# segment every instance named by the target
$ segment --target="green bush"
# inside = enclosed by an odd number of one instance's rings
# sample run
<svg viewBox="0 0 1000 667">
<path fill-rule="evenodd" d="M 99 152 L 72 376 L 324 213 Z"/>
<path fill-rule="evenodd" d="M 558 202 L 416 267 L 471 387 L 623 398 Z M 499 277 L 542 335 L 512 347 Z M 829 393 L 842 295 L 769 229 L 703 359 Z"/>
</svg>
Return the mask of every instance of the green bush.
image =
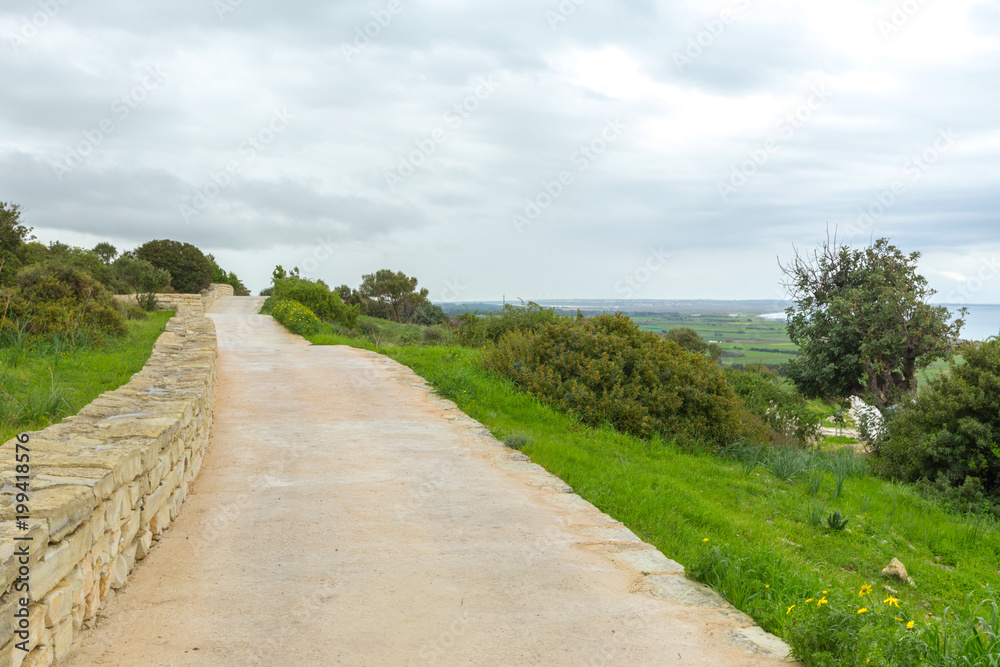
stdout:
<svg viewBox="0 0 1000 667">
<path fill-rule="evenodd" d="M 457 336 L 460 344 L 472 347 L 480 347 L 488 343 L 496 343 L 506 334 L 513 331 L 530 332 L 538 330 L 543 326 L 564 319 L 552 309 L 545 308 L 533 302 L 526 305 L 505 304 L 502 311 L 485 313 L 469 312 L 458 316 L 458 329 Z"/>
<path fill-rule="evenodd" d="M 921 479 L 934 480 L 937 486 L 960 487 L 973 494 L 978 489 L 995 501 L 1000 499 L 1000 338 L 995 337 L 987 341 L 968 345 L 963 351 L 964 362 L 951 362 L 951 373 L 932 379 L 927 387 L 922 389 L 915 400 L 903 405 L 889 423 L 887 437 L 873 460 L 875 471 L 889 477 L 913 482 Z"/>
<path fill-rule="evenodd" d="M 211 284 L 212 272 L 212 263 L 202 251 L 193 245 L 170 240 L 154 240 L 144 244 L 133 252 L 136 258 L 147 261 L 155 267 L 169 272 L 171 277 L 171 285 L 176 292 L 194 294 L 206 288 Z"/>
<path fill-rule="evenodd" d="M 785 445 L 790 440 L 799 445 L 805 445 L 817 437 L 819 431 L 820 417 L 814 414 L 805 401 L 796 391 L 786 391 L 779 386 L 780 378 L 763 368 L 750 366 L 744 370 L 726 369 L 726 379 L 749 412 L 761 419 L 771 430 L 771 439 L 774 444 Z"/>
<path fill-rule="evenodd" d="M 313 281 L 293 276 L 287 276 L 274 281 L 273 290 L 269 299 L 273 299 L 273 303 L 285 300 L 297 301 L 308 308 L 322 321 L 339 324 L 353 329 L 357 322 L 358 312 L 357 307 L 347 306 L 342 302 L 339 293 L 330 290 L 328 286 L 321 281 Z"/>
<path fill-rule="evenodd" d="M 77 334 L 85 329 L 115 336 L 125 335 L 126 329 L 121 309 L 107 290 L 89 274 L 78 268 L 54 263 L 30 265 L 18 273 L 15 285 L 0 292 L 0 327 L 9 327 L 14 320 L 24 322 L 31 334 L 40 335 L 62 333 Z"/>
<path fill-rule="evenodd" d="M 297 301 L 291 300 L 283 300 L 276 303 L 272 310 L 272 316 L 294 334 L 305 335 L 317 333 L 322 327 L 321 322 L 311 310 Z"/>
<path fill-rule="evenodd" d="M 575 415 L 587 424 L 598 425 L 608 423 L 620 431 L 647 438 L 657 435 L 688 445 L 705 444 L 721 447 L 735 440 L 759 441 L 765 434 L 764 425 L 743 409 L 720 369 L 704 356 L 685 351 L 678 344 L 642 330 L 626 316 L 602 315 L 579 322 L 565 318 L 541 326 L 537 331 L 514 330 L 504 335 L 498 343 L 486 346 L 483 364 L 537 396 Z"/>
</svg>

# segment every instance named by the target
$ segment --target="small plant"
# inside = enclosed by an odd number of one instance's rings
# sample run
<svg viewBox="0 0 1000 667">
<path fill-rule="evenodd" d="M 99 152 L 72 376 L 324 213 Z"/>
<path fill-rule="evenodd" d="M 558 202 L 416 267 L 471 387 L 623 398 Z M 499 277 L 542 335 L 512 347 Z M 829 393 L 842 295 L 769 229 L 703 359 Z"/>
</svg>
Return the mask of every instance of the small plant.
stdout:
<svg viewBox="0 0 1000 667">
<path fill-rule="evenodd" d="M 862 514 L 867 513 L 870 507 L 871 499 L 871 495 L 866 494 L 859 497 L 860 509 Z"/>
<path fill-rule="evenodd" d="M 825 474 L 824 471 L 818 469 L 814 469 L 810 471 L 807 487 L 807 491 L 810 496 L 816 496 L 820 489 L 825 478 Z"/>
<path fill-rule="evenodd" d="M 826 522 L 829 528 L 833 530 L 841 531 L 845 529 L 848 523 L 849 519 L 842 516 L 839 510 L 835 510 L 827 517 Z"/>
<path fill-rule="evenodd" d="M 823 513 L 825 509 L 825 503 L 815 503 L 810 506 L 808 518 L 809 524 L 813 527 L 817 527 L 823 522 Z"/>
<path fill-rule="evenodd" d="M 521 450 L 532 443 L 532 439 L 528 436 L 524 434 L 516 433 L 518 434 L 510 434 L 504 437 L 503 441 L 506 446 L 516 450 Z"/>
<path fill-rule="evenodd" d="M 767 457 L 766 464 L 767 468 L 779 479 L 783 481 L 788 482 L 795 478 L 802 473 L 807 464 L 807 457 L 800 451 L 792 447 L 782 447 L 773 449 Z"/>
</svg>

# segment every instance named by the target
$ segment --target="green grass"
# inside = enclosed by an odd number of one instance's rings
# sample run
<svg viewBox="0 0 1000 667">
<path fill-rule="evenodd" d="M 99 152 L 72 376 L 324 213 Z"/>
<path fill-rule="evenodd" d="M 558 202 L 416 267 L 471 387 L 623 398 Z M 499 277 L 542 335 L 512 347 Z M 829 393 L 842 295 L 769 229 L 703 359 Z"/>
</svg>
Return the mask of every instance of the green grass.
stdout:
<svg viewBox="0 0 1000 667">
<path fill-rule="evenodd" d="M 18 433 L 43 428 L 77 412 L 100 394 L 126 383 L 133 374 L 141 369 L 151 353 L 153 345 L 173 312 L 153 312 L 144 321 L 127 321 L 128 333 L 124 338 L 103 340 L 91 348 L 80 344 L 75 347 L 65 339 L 11 341 L 9 335 L 0 350 L 0 442 L 5 442 Z"/>
<path fill-rule="evenodd" d="M 862 464 L 845 453 L 838 459 L 827 455 L 790 452 L 797 460 L 779 460 L 779 454 L 748 462 L 746 454 L 734 449 L 730 460 L 708 452 L 687 452 L 661 441 L 644 441 L 609 430 L 586 428 L 570 416 L 555 411 L 477 366 L 479 352 L 462 348 L 400 347 L 378 350 L 409 366 L 502 440 L 515 439 L 527 455 L 573 487 L 576 492 L 687 567 L 690 575 L 711 585 L 768 630 L 788 639 L 800 657 L 809 665 L 912 664 L 922 652 L 928 664 L 953 664 L 955 642 L 971 641 L 969 611 L 952 617 L 951 625 L 933 621 L 946 613 L 990 596 L 983 586 L 1000 587 L 1000 532 L 992 518 L 956 516 L 918 495 L 913 488 L 868 477 Z M 894 556 L 903 561 L 918 586 L 887 581 L 879 574 Z M 845 530 L 830 530 L 825 519 L 836 510 L 849 520 Z M 947 626 L 952 648 L 929 648 L 936 633 Z M 893 586 L 899 607 L 884 601 L 891 593 L 884 586 Z M 1000 656 L 996 642 L 986 648 Z M 862 596 L 863 584 L 874 588 Z"/>
</svg>

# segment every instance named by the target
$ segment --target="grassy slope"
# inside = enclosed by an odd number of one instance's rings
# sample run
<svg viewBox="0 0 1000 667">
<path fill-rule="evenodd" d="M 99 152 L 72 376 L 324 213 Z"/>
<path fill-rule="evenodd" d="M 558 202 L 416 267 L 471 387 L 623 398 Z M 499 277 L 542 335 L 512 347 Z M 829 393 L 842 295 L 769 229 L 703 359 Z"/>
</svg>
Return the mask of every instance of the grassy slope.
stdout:
<svg viewBox="0 0 1000 667">
<path fill-rule="evenodd" d="M 554 411 L 476 367 L 477 351 L 453 348 L 395 348 L 382 351 L 410 367 L 500 437 L 518 432 L 532 439 L 524 452 L 572 486 L 580 495 L 618 519 L 669 556 L 688 566 L 689 573 L 711 584 L 768 630 L 787 636 L 799 627 L 850 628 L 839 641 L 857 654 L 859 665 L 870 656 L 875 664 L 893 662 L 881 653 L 920 629 L 929 613 L 940 615 L 945 607 L 961 602 L 985 583 L 1000 588 L 1000 535 L 995 522 L 951 516 L 907 487 L 867 477 L 848 479 L 842 497 L 832 502 L 833 480 L 828 474 L 816 496 L 810 496 L 805 480 L 783 482 L 759 468 L 745 473 L 739 464 L 708 454 L 685 453 L 662 443 L 649 443 L 611 431 L 585 428 L 569 416 Z M 903 560 L 918 587 L 897 584 L 899 609 L 883 604 L 886 582 L 878 572 L 895 556 Z M 835 508 L 851 518 L 847 532 L 809 524 L 810 507 L 822 505 L 824 517 Z M 799 652 L 822 654 L 822 637 L 799 641 Z M 825 589 L 831 604 L 818 608 L 804 600 L 819 599 Z M 874 584 L 875 591 L 863 597 L 857 594 L 863 584 Z M 905 621 L 916 620 L 915 630 L 906 630 Z M 872 611 L 854 618 L 861 605 Z"/>
<path fill-rule="evenodd" d="M 129 333 L 121 339 L 111 341 L 101 348 L 81 348 L 58 354 L 49 343 L 37 344 L 28 349 L 16 365 L 9 363 L 9 351 L 0 349 L 3 364 L 0 368 L 0 442 L 5 442 L 19 432 L 39 429 L 77 412 L 102 393 L 126 383 L 133 374 L 141 369 L 151 353 L 153 345 L 173 312 L 153 312 L 146 321 L 128 321 Z"/>
</svg>

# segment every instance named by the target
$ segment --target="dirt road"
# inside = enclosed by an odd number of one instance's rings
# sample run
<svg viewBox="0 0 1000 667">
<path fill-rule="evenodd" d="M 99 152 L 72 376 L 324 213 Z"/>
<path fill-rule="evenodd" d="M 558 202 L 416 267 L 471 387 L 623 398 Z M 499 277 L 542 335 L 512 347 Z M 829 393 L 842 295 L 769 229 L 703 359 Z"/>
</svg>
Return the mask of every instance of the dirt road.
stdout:
<svg viewBox="0 0 1000 667">
<path fill-rule="evenodd" d="M 67 664 L 77 667 L 88 665 L 600 665 L 778 665 L 787 648 L 708 591 L 677 574 L 681 569 L 522 456 L 498 443 L 479 425 L 431 393 L 411 371 L 377 354 L 344 347 L 312 347 L 257 312 L 258 298 L 226 298 L 212 308 L 221 347 L 216 409 L 208 454 L 179 517 L 103 613 L 97 628 L 83 635 Z"/>
</svg>

